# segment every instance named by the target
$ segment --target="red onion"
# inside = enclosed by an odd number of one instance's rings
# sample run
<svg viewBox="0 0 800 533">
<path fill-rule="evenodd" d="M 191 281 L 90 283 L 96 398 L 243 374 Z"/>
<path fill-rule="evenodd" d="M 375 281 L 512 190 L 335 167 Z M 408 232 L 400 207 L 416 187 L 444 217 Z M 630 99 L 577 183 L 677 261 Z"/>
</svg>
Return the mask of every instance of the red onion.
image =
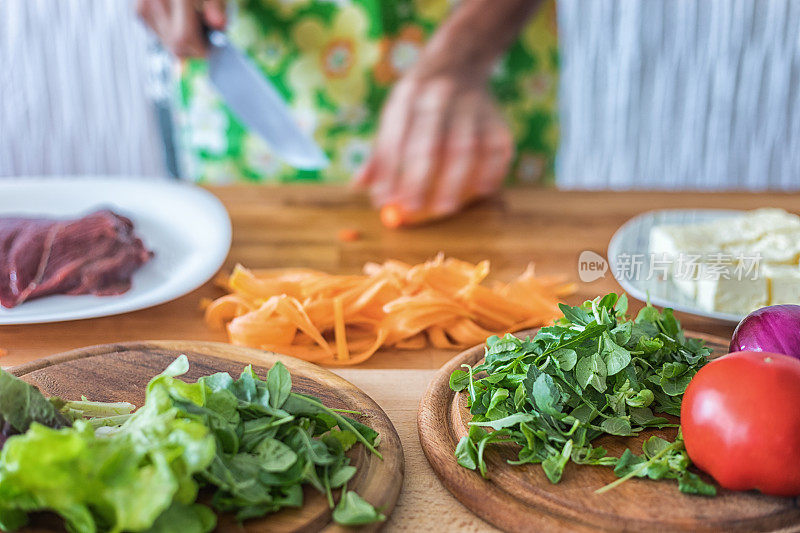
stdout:
<svg viewBox="0 0 800 533">
<path fill-rule="evenodd" d="M 784 354 L 800 359 L 800 305 L 775 305 L 761 308 L 749 314 L 736 327 L 730 345 L 730 352 L 741 351 L 749 351 L 770 352 Z"/>
</svg>

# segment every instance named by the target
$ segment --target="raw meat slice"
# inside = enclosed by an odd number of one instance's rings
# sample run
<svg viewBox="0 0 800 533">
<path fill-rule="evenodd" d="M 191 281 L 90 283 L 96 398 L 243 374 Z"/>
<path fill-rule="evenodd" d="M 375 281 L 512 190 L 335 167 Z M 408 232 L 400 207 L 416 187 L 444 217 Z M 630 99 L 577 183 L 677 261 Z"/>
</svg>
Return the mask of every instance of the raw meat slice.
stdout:
<svg viewBox="0 0 800 533">
<path fill-rule="evenodd" d="M 133 223 L 127 218 L 108 210 L 102 210 L 78 219 L 65 221 L 37 218 L 0 218 L 0 305 L 10 308 L 31 299 L 53 294 L 83 294 L 112 295 L 124 293 L 130 288 L 132 274 L 153 256 L 135 234 Z"/>
</svg>

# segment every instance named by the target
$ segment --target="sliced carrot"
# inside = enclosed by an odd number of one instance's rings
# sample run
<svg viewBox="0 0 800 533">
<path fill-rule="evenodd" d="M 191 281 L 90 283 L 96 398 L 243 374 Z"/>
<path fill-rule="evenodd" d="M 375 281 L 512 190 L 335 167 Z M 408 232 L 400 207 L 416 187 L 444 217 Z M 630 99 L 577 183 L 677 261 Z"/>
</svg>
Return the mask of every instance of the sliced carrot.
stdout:
<svg viewBox="0 0 800 533">
<path fill-rule="evenodd" d="M 296 327 L 310 337 L 325 350 L 332 355 L 332 351 L 319 330 L 310 320 L 302 307 L 297 300 L 291 297 L 283 295 L 279 297 L 276 310 Z"/>
<path fill-rule="evenodd" d="M 416 335 L 405 339 L 395 344 L 398 349 L 417 350 L 425 348 L 427 344 L 427 340 L 424 333 L 420 333 Z"/>
<path fill-rule="evenodd" d="M 237 294 L 230 294 L 209 302 L 205 308 L 205 316 L 206 322 L 214 328 L 220 330 L 224 329 L 226 323 L 241 315 L 254 310 L 253 301 L 245 298 Z"/>
<path fill-rule="evenodd" d="M 345 361 L 349 359 L 349 350 L 347 345 L 343 306 L 341 297 L 337 297 L 333 299 L 334 320 L 334 329 L 338 360 Z"/>
<path fill-rule="evenodd" d="M 281 279 L 270 279 L 266 277 L 257 277 L 251 272 L 239 265 L 236 266 L 228 281 L 228 287 L 235 292 L 252 298 L 265 300 L 273 296 L 286 294 L 291 295 L 298 295 L 300 292 L 300 286 L 297 281 Z"/>
<path fill-rule="evenodd" d="M 402 211 L 398 206 L 391 204 L 381 207 L 380 214 L 380 220 L 385 227 L 392 229 L 396 229 L 403 225 L 404 219 Z"/>
<path fill-rule="evenodd" d="M 476 264 L 440 256 L 415 266 L 396 260 L 365 264 L 362 275 L 333 275 L 305 268 L 293 268 L 250 270 L 238 265 L 222 284 L 230 293 L 205 305 L 205 320 L 211 327 L 226 328 L 231 342 L 292 355 L 320 364 L 338 366 L 359 364 L 369 358 L 382 346 L 404 349 L 423 349 L 428 345 L 442 349 L 458 349 L 483 342 L 487 336 L 548 324 L 560 315 L 557 304 L 561 297 L 574 291 L 574 285 L 553 277 L 535 277 L 532 265 L 521 275 L 507 284 L 497 281 L 485 282 L 491 270 L 488 260 Z"/>
<path fill-rule="evenodd" d="M 439 326 L 433 326 L 428 328 L 427 332 L 431 345 L 436 348 L 443 349 L 457 349 L 459 345 L 451 341 L 448 337 L 443 327 Z"/>
<path fill-rule="evenodd" d="M 337 237 L 340 242 L 354 242 L 360 240 L 361 236 L 361 232 L 359 230 L 352 228 L 343 228 L 338 231 Z"/>
<path fill-rule="evenodd" d="M 453 213 L 440 213 L 427 209 L 416 211 L 407 211 L 395 204 L 387 204 L 380 209 L 380 219 L 383 225 L 390 229 L 396 229 L 401 227 L 419 225 L 424 224 L 448 217 Z"/>
</svg>

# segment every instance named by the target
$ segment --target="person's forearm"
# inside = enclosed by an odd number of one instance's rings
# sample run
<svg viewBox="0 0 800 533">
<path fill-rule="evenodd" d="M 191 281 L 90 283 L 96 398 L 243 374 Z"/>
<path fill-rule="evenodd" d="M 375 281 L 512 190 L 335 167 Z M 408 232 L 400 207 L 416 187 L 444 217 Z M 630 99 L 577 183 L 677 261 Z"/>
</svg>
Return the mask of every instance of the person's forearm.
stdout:
<svg viewBox="0 0 800 533">
<path fill-rule="evenodd" d="M 483 74 L 488 73 L 496 58 L 506 51 L 539 5 L 542 0 L 464 0 L 436 31 L 427 45 L 420 62 L 419 74 L 424 75 L 441 72 L 462 72 Z"/>
</svg>

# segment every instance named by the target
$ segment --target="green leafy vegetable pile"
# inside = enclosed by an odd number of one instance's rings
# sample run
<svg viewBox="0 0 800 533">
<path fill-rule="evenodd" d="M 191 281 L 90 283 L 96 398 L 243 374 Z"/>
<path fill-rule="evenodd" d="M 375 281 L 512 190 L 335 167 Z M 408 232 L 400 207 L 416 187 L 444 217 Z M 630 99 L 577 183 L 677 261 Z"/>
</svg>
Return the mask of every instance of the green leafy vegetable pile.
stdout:
<svg viewBox="0 0 800 533">
<path fill-rule="evenodd" d="M 511 335 L 487 338 L 485 360 L 474 368 L 467 365 L 451 374 L 450 387 L 455 391 L 466 391 L 472 417 L 469 434 L 458 443 L 455 453 L 460 465 L 487 475 L 484 453 L 487 445 L 496 442 L 513 442 L 520 446 L 518 457 L 512 464 L 540 463 L 551 483 L 560 482 L 565 465 L 571 460 L 577 464 L 616 466 L 615 472 L 625 479 L 635 476 L 678 479 L 680 491 L 711 496 L 716 490 L 687 469 L 690 463 L 679 437 L 673 444 L 656 437 L 646 441 L 642 458 L 628 451 L 620 458 L 607 456 L 605 448 L 592 446 L 592 441 L 604 434 L 632 437 L 644 429 L 675 426 L 655 413 L 680 414 L 681 398 L 690 380 L 706 361 L 710 351 L 700 340 L 685 337 L 671 309 L 659 310 L 648 304 L 634 320 L 626 318 L 627 298 L 612 293 L 575 307 L 560 305 L 564 316 L 552 326 L 541 328 L 533 338 L 520 339 Z"/>
<path fill-rule="evenodd" d="M 240 520 L 263 515 L 287 506 L 298 507 L 302 505 L 302 483 L 309 483 L 327 496 L 330 506 L 334 508 L 332 489 L 345 487 L 356 471 L 344 453 L 358 441 L 378 457 L 379 434 L 369 427 L 326 406 L 316 397 L 291 392 L 291 377 L 284 365 L 278 362 L 270 369 L 266 381 L 259 380 L 249 365 L 235 382 L 227 373 L 220 373 L 200 379 L 197 384 L 188 387 L 203 388 L 204 398 L 175 402 L 186 417 L 198 417 L 212 431 L 217 445 L 214 459 L 201 477 L 216 489 L 212 503 L 218 510 L 235 512 Z M 337 523 L 345 525 L 359 525 L 384 520 L 383 516 L 355 493 L 346 489 L 332 516 Z"/>
<path fill-rule="evenodd" d="M 189 370 L 186 356 L 181 356 L 148 384 L 145 405 L 131 414 L 131 404 L 106 404 L 86 401 L 70 402 L 44 398 L 36 388 L 0 371 L 0 413 L 4 423 L 20 434 L 8 437 L 0 455 L 0 529 L 15 530 L 27 524 L 28 513 L 50 509 L 63 517 L 70 531 L 161 531 L 204 532 L 212 530 L 217 522 L 213 510 L 195 501 L 203 486 L 212 491 L 211 506 L 220 511 L 234 512 L 241 521 L 289 507 L 301 507 L 303 500 L 302 484 L 308 483 L 327 495 L 336 522 L 345 525 L 360 525 L 385 519 L 369 503 L 345 487 L 356 471 L 344 452 L 359 442 L 379 457 L 379 435 L 370 428 L 322 404 L 318 398 L 291 392 L 291 375 L 281 363 L 274 364 L 264 382 L 248 366 L 236 381 L 227 372 L 211 375 L 190 384 L 176 378 Z M 333 489 L 343 488 L 339 504 L 334 504 Z"/>
</svg>

